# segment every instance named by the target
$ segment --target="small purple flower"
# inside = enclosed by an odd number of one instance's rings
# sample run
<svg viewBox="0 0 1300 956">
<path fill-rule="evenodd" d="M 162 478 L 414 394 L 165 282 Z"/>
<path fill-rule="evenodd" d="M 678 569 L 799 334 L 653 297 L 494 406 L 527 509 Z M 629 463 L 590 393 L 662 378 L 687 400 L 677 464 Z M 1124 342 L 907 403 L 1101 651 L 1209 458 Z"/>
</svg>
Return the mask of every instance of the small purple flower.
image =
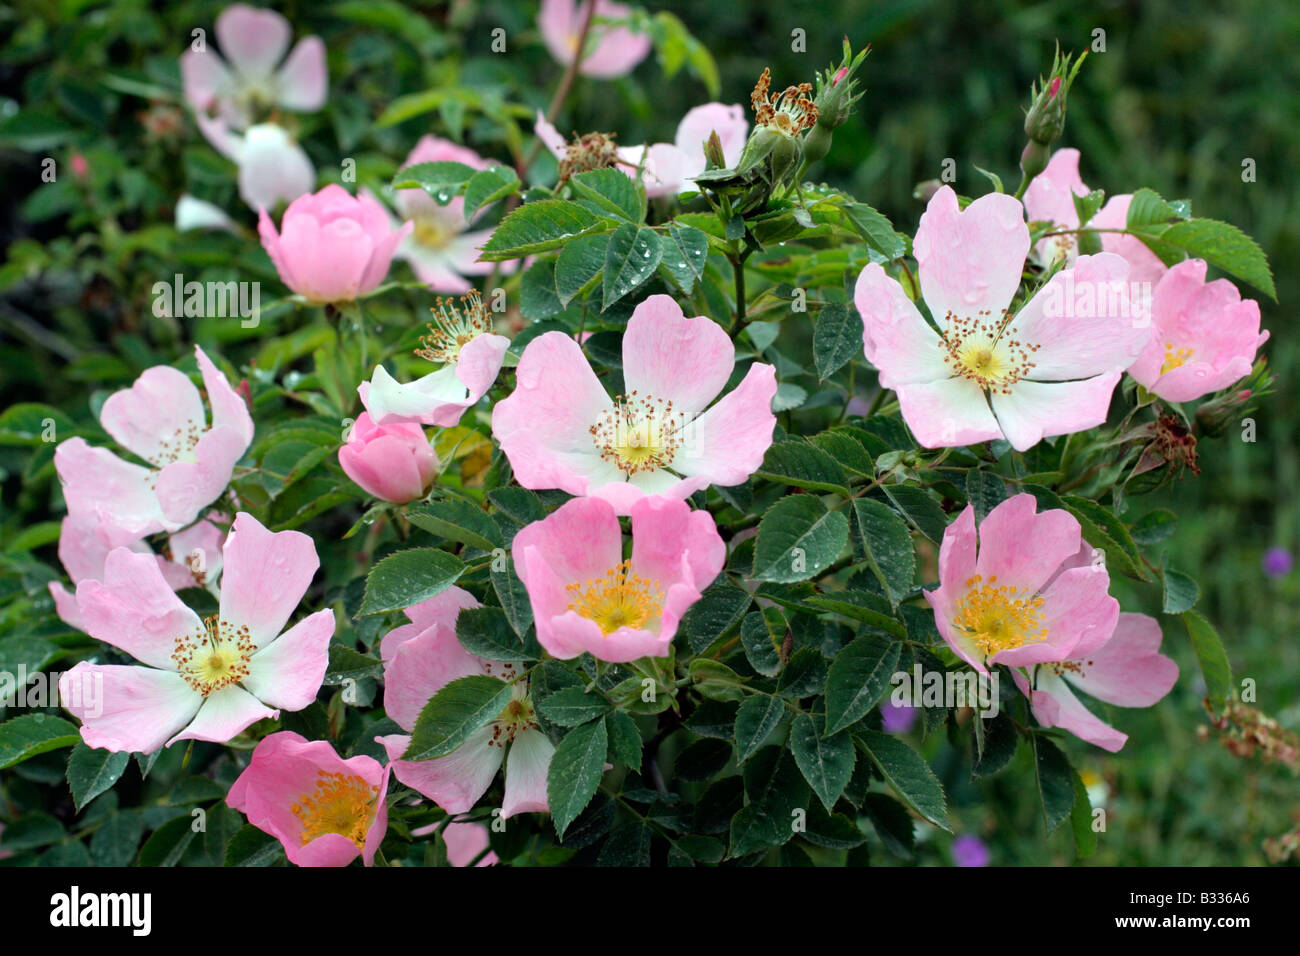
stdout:
<svg viewBox="0 0 1300 956">
<path fill-rule="evenodd" d="M 968 834 L 956 837 L 952 842 L 950 850 L 954 866 L 960 867 L 984 867 L 988 865 L 990 860 L 990 853 L 986 845 L 976 836 Z"/>
<path fill-rule="evenodd" d="M 1272 547 L 1267 550 L 1263 556 L 1261 563 L 1264 574 L 1273 579 L 1278 579 L 1284 577 L 1291 572 L 1294 564 L 1294 558 L 1290 551 L 1283 547 Z"/>
<path fill-rule="evenodd" d="M 916 708 L 909 705 L 896 705 L 891 701 L 886 701 L 881 707 L 882 726 L 885 732 L 892 733 L 906 733 L 914 725 L 917 715 Z"/>
</svg>

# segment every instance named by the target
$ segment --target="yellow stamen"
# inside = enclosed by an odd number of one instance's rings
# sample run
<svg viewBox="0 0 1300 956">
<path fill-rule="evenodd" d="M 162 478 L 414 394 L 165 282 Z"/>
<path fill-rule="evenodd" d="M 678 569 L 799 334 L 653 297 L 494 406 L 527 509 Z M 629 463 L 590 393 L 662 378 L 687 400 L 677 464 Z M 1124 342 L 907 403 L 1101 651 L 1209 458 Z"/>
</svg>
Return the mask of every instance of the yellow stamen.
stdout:
<svg viewBox="0 0 1300 956">
<path fill-rule="evenodd" d="M 331 773 L 321 770 L 315 790 L 309 794 L 304 793 L 290 809 L 292 813 L 302 824 L 301 841 L 304 845 L 323 835 L 332 833 L 344 836 L 360 849 L 364 848 L 366 834 L 375 817 L 378 799 L 378 788 L 368 783 L 361 777 L 342 773 Z"/>
<path fill-rule="evenodd" d="M 959 602 L 953 623 L 989 659 L 998 653 L 1046 640 L 1049 631 L 1041 622 L 1043 601 L 1026 590 L 996 583 L 996 576 L 991 576 L 987 584 L 983 582 L 982 576 L 977 574 L 966 581 L 967 593 Z"/>
<path fill-rule="evenodd" d="M 606 636 L 623 627 L 640 628 L 662 614 L 664 597 L 659 585 L 631 572 L 630 561 L 623 561 L 616 567 L 609 569 L 603 577 L 593 579 L 581 584 L 568 584 L 568 590 L 575 596 L 568 608 L 597 624 Z"/>
<path fill-rule="evenodd" d="M 1165 343 L 1165 358 L 1161 368 L 1162 375 L 1182 366 L 1191 359 L 1194 353 L 1192 348 L 1183 348 L 1175 349 L 1174 343 Z"/>
<path fill-rule="evenodd" d="M 686 420 L 684 413 L 674 411 L 672 402 L 649 396 L 638 396 L 634 390 L 630 396 L 619 396 L 611 409 L 606 410 L 589 430 L 601 458 L 612 463 L 629 476 L 641 471 L 650 471 L 671 466 L 678 450 L 682 446 Z"/>
<path fill-rule="evenodd" d="M 203 620 L 203 632 L 184 635 L 176 640 L 172 658 L 180 675 L 190 687 L 206 698 L 211 693 L 237 683 L 249 675 L 249 659 L 257 649 L 246 625 L 235 627 L 214 615 Z"/>
<path fill-rule="evenodd" d="M 477 290 L 471 290 L 467 295 L 460 297 L 459 306 L 455 299 L 438 297 L 430 311 L 434 317 L 432 322 L 427 325 L 428 333 L 420 338 L 422 348 L 415 351 L 416 355 L 432 362 L 443 364 L 456 362 L 463 347 L 478 336 L 491 331 L 493 327 L 492 319 Z"/>
</svg>

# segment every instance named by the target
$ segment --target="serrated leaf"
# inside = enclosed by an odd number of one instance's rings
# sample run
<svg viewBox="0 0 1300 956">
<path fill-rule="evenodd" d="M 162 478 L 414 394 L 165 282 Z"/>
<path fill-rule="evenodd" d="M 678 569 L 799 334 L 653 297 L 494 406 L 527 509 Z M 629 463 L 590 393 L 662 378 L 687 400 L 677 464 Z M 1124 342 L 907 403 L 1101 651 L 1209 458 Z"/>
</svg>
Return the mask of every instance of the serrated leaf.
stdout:
<svg viewBox="0 0 1300 956">
<path fill-rule="evenodd" d="M 6 769 L 30 758 L 49 751 L 76 744 L 80 739 L 77 727 L 64 719 L 41 713 L 33 713 L 12 718 L 0 724 L 0 769 Z"/>
<path fill-rule="evenodd" d="M 414 164 L 402 169 L 393 177 L 393 189 L 421 188 L 431 195 L 440 205 L 446 205 L 460 192 L 462 187 L 479 171 L 468 165 L 452 161 L 438 161 Z"/>
<path fill-rule="evenodd" d="M 469 653 L 487 660 L 509 662 L 537 660 L 540 656 L 540 650 L 535 641 L 527 640 L 512 627 L 505 612 L 501 609 L 493 607 L 461 609 L 456 619 L 456 631 L 459 642 Z"/>
<path fill-rule="evenodd" d="M 781 650 L 789 629 L 788 621 L 779 607 L 766 607 L 746 615 L 742 623 L 741 632 L 742 644 L 747 660 L 758 673 L 770 677 L 778 673 L 781 667 Z"/>
<path fill-rule="evenodd" d="M 818 316 L 813 337 L 813 354 L 819 380 L 824 381 L 863 351 L 863 321 L 854 307 L 835 303 L 823 307 Z"/>
<path fill-rule="evenodd" d="M 906 253 L 906 240 L 896 232 L 887 218 L 870 206 L 862 203 L 848 203 L 843 206 L 843 210 L 851 225 L 867 242 L 873 248 L 888 260 L 898 259 Z"/>
<path fill-rule="evenodd" d="M 793 719 L 790 735 L 790 746 L 799 769 L 828 812 L 832 810 L 852 775 L 855 762 L 854 746 L 849 734 L 842 732 L 823 736 L 818 730 L 813 717 L 802 712 Z"/>
<path fill-rule="evenodd" d="M 754 580 L 786 583 L 807 580 L 821 573 L 837 559 L 848 542 L 848 519 L 841 513 L 828 511 L 821 500 L 811 495 L 794 495 L 782 499 L 765 513 L 759 524 L 755 550 L 752 576 Z"/>
<path fill-rule="evenodd" d="M 642 765 L 642 754 L 643 742 L 634 720 L 627 714 L 617 710 L 605 717 L 611 751 L 616 759 L 635 772 L 639 772 Z"/>
<path fill-rule="evenodd" d="M 609 238 L 604 262 L 601 312 L 605 310 L 638 287 L 653 274 L 659 263 L 662 253 L 658 238 L 652 229 L 625 224 L 618 227 Z"/>
<path fill-rule="evenodd" d="M 1207 619 L 1197 612 L 1189 610 L 1181 615 L 1189 635 L 1200 666 L 1210 700 L 1217 706 L 1227 699 L 1232 689 L 1232 679 L 1230 662 L 1217 631 Z"/>
<path fill-rule="evenodd" d="M 870 592 L 861 590 L 831 590 L 808 598 L 806 603 L 816 608 L 838 614 L 864 623 L 901 639 L 907 636 L 906 627 L 891 614 L 891 608 L 887 600 Z"/>
<path fill-rule="evenodd" d="M 573 727 L 586 723 L 604 715 L 610 710 L 609 703 L 604 698 L 585 692 L 582 688 L 573 687 L 562 689 L 540 700 L 537 705 L 540 712 L 546 719 L 561 727 Z"/>
<path fill-rule="evenodd" d="M 706 232 L 675 220 L 669 223 L 668 235 L 676 246 L 683 261 L 690 269 L 697 280 L 703 277 L 708 255 L 708 237 Z"/>
<path fill-rule="evenodd" d="M 580 237 L 566 244 L 557 258 L 555 268 L 555 288 L 558 299 L 565 308 L 578 295 L 588 293 L 596 284 L 603 271 L 610 236 L 607 232 Z"/>
<path fill-rule="evenodd" d="M 561 200 L 543 199 L 526 203 L 514 210 L 496 228 L 482 250 L 480 260 L 488 262 L 518 258 L 558 248 L 576 237 L 597 229 L 603 230 L 607 227 L 602 220 L 577 203 Z"/>
<path fill-rule="evenodd" d="M 453 680 L 440 689 L 423 708 L 411 736 L 411 741 L 401 760 L 425 760 L 443 756 L 454 751 L 478 730 L 499 715 L 511 698 L 511 685 L 487 675 L 472 675 Z"/>
<path fill-rule="evenodd" d="M 605 213 L 611 213 L 634 224 L 641 222 L 644 216 L 646 199 L 639 180 L 627 175 L 619 169 L 608 168 L 589 171 L 575 174 L 568 180 L 570 188 L 576 196 L 593 202 Z"/>
<path fill-rule="evenodd" d="M 470 222 L 480 209 L 517 192 L 520 184 L 515 170 L 509 166 L 496 165 L 475 173 L 464 186 L 464 213 L 466 222 Z"/>
<path fill-rule="evenodd" d="M 588 804 L 599 786 L 608 747 L 608 736 L 605 720 L 599 719 L 570 730 L 560 743 L 551 759 L 547 782 L 548 800 L 556 833 L 562 839 L 569 826 Z"/>
<path fill-rule="evenodd" d="M 1006 485 L 1001 477 L 980 469 L 973 469 L 967 473 L 965 489 L 969 501 L 974 507 L 977 521 L 982 522 L 990 511 L 1006 499 Z"/>
<path fill-rule="evenodd" d="M 750 593 L 723 578 L 706 588 L 698 601 L 694 603 L 682 618 L 680 630 L 685 633 L 691 650 L 697 654 L 703 651 L 742 619 L 752 600 Z"/>
<path fill-rule="evenodd" d="M 737 747 L 737 759 L 742 764 L 758 750 L 780 721 L 785 712 L 784 703 L 778 698 L 762 694 L 754 694 L 745 698 L 736 713 L 734 729 L 734 737 Z"/>
<path fill-rule="evenodd" d="M 762 464 L 756 473 L 760 477 L 784 484 L 812 490 L 832 491 L 847 497 L 849 493 L 846 474 L 830 453 L 802 440 L 784 440 L 775 442 L 768 448 Z"/>
<path fill-rule="evenodd" d="M 941 784 L 925 760 L 911 747 L 894 737 L 877 731 L 862 730 L 857 738 L 862 748 L 897 794 L 915 811 L 935 825 L 951 833 L 946 812 L 946 798 Z"/>
<path fill-rule="evenodd" d="M 1200 594 L 1198 583 L 1188 575 L 1173 569 L 1165 569 L 1162 576 L 1163 584 L 1163 601 L 1162 612 L 1168 614 L 1181 614 L 1195 606 Z"/>
<path fill-rule="evenodd" d="M 365 594 L 358 616 L 374 615 L 407 608 L 440 593 L 453 584 L 464 570 L 464 565 L 459 559 L 445 551 L 432 548 L 415 548 L 391 554 L 376 564 L 366 578 Z"/>
<path fill-rule="evenodd" d="M 1189 257 L 1202 259 L 1232 276 L 1250 284 L 1276 301 L 1276 288 L 1266 255 L 1255 241 L 1234 225 L 1214 220 L 1198 218 L 1175 223 L 1159 234 L 1159 242 L 1173 246 L 1187 253 Z"/>
<path fill-rule="evenodd" d="M 110 788 L 122 775 L 130 761 L 130 753 L 126 751 L 111 752 L 104 749 L 92 749 L 83 742 L 76 745 L 70 755 L 67 768 L 67 779 L 77 811 L 81 811 L 92 800 Z"/>
<path fill-rule="evenodd" d="M 915 551 L 908 527 L 895 511 L 879 501 L 866 498 L 854 499 L 854 518 L 866 561 L 889 597 L 891 604 L 896 607 L 901 599 L 911 590 L 915 573 Z"/>
<path fill-rule="evenodd" d="M 876 635 L 865 635 L 854 640 L 840 651 L 831 663 L 826 683 L 826 719 L 828 732 L 834 734 L 857 722 L 878 702 L 888 685 L 891 676 L 897 668 L 902 644 Z"/>
<path fill-rule="evenodd" d="M 504 540 L 497 525 L 483 509 L 461 499 L 446 499 L 409 505 L 404 512 L 406 518 L 414 525 L 437 536 L 460 542 L 484 551 L 490 551 L 504 545 Z"/>
<path fill-rule="evenodd" d="M 1051 832 L 1070 815 L 1075 797 L 1073 779 L 1075 775 L 1064 753 L 1043 735 L 1036 733 L 1033 737 L 1036 777 L 1040 798 L 1042 804 L 1047 831 Z"/>
</svg>

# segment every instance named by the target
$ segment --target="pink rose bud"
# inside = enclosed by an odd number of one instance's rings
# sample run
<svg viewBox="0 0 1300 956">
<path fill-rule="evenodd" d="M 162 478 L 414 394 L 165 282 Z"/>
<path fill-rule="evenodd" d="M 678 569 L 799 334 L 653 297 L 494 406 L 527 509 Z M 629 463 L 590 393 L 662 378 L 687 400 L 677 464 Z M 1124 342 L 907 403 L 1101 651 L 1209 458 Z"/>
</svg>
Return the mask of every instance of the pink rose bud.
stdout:
<svg viewBox="0 0 1300 956">
<path fill-rule="evenodd" d="M 78 178 L 85 179 L 89 172 L 89 164 L 85 157 L 80 153 L 73 153 L 70 159 L 70 163 L 74 173 Z"/>
<path fill-rule="evenodd" d="M 369 414 L 363 412 L 353 425 L 347 443 L 340 448 L 339 461 L 345 473 L 364 490 L 377 497 L 395 503 L 405 503 L 424 496 L 438 469 L 438 460 L 421 427 L 410 423 L 375 425 Z"/>
<path fill-rule="evenodd" d="M 340 186 L 332 184 L 315 193 L 298 197 L 285 210 L 279 234 L 264 208 L 259 211 L 259 236 L 283 282 L 293 291 L 318 304 L 353 300 L 375 289 L 387 275 L 394 251 L 415 225 L 409 222 L 394 230 L 385 209 L 370 197 L 353 197 Z"/>
<path fill-rule="evenodd" d="M 1053 78 L 1049 88 L 1048 99 L 1055 98 L 1059 91 L 1062 83 L 1061 77 L 1058 76 Z"/>
<path fill-rule="evenodd" d="M 832 85 L 836 85 L 849 73 L 849 68 L 846 66 L 840 68 L 835 75 L 832 81 Z"/>
</svg>

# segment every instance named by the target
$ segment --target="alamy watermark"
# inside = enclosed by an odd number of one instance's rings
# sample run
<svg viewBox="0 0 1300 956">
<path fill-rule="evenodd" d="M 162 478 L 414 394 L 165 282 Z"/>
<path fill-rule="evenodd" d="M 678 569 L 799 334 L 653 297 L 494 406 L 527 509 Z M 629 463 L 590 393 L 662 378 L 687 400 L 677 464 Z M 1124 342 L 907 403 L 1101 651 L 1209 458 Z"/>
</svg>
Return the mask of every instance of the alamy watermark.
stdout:
<svg viewBox="0 0 1300 956">
<path fill-rule="evenodd" d="M 893 688 L 890 699 L 893 706 L 954 707 L 970 707 L 977 710 L 982 718 L 994 718 L 1000 712 L 999 679 L 998 673 L 980 674 L 972 670 L 960 671 L 924 670 L 920 663 L 916 663 L 911 671 L 896 671 L 889 680 Z"/>
<path fill-rule="evenodd" d="M 172 283 L 161 281 L 154 283 L 151 290 L 153 297 L 153 314 L 158 317 L 218 318 L 239 317 L 243 328 L 256 328 L 260 322 L 260 282 L 225 281 L 186 281 L 180 273 L 174 275 Z"/>
</svg>

